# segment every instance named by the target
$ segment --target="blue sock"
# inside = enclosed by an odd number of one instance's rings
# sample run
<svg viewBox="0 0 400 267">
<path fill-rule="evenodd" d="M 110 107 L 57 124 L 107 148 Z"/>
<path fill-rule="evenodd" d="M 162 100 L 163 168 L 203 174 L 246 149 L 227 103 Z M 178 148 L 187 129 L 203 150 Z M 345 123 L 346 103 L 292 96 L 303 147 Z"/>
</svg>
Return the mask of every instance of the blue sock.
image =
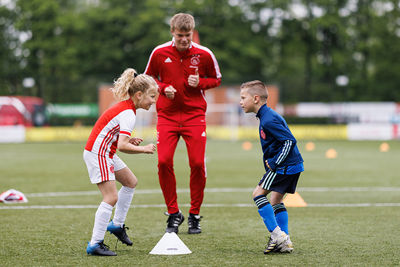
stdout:
<svg viewBox="0 0 400 267">
<path fill-rule="evenodd" d="M 274 213 L 274 211 L 271 205 L 268 201 L 265 195 L 262 195 L 258 196 L 253 199 L 258 208 L 258 211 L 264 222 L 269 232 L 271 232 L 278 226 Z"/>
<path fill-rule="evenodd" d="M 287 234 L 289 235 L 288 224 L 288 214 L 286 209 L 284 205 L 284 203 L 280 203 L 273 206 L 273 208 L 275 215 L 277 223 L 281 229 L 283 231 Z"/>
</svg>

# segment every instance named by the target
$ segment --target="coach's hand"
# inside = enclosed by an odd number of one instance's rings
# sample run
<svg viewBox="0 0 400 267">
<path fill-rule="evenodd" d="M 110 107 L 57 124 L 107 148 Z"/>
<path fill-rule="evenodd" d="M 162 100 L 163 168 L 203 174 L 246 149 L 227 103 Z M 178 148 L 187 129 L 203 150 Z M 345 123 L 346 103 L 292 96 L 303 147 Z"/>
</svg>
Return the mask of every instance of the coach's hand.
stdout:
<svg viewBox="0 0 400 267">
<path fill-rule="evenodd" d="M 173 86 L 169 86 L 165 88 L 164 92 L 167 98 L 172 100 L 173 99 L 174 99 L 176 91 L 176 90 Z"/>
<path fill-rule="evenodd" d="M 193 87 L 197 87 L 199 83 L 199 75 L 198 70 L 196 67 L 195 74 L 196 75 L 189 75 L 188 80 L 188 82 L 189 86 Z"/>
</svg>

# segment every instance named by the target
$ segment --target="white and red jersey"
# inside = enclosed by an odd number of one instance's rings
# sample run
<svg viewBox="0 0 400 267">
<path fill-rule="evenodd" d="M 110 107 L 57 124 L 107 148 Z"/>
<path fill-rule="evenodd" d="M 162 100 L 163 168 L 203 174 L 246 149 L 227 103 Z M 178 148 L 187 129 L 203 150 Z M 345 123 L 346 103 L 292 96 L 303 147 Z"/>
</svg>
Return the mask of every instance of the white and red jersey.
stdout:
<svg viewBox="0 0 400 267">
<path fill-rule="evenodd" d="M 116 152 L 119 135 L 125 135 L 130 137 L 135 125 L 136 117 L 136 109 L 132 100 L 128 100 L 122 101 L 114 105 L 108 109 L 100 116 L 92 130 L 85 147 L 85 150 L 95 153 L 101 156 L 112 158 Z"/>
<path fill-rule="evenodd" d="M 174 40 L 156 47 L 152 52 L 145 71 L 146 74 L 154 77 L 159 87 L 160 94 L 156 105 L 158 117 L 157 125 L 183 125 L 187 126 L 194 125 L 205 125 L 205 114 L 207 106 L 204 93 L 205 90 L 219 86 L 221 82 L 221 75 L 217 60 L 212 52 L 207 48 L 196 43 L 192 42 L 190 48 L 181 52 L 176 49 Z M 197 69 L 200 78 L 198 86 L 195 88 L 188 85 L 188 77 L 195 74 Z M 166 97 L 164 93 L 165 88 L 171 85 L 176 89 L 175 97 L 171 100 Z"/>
</svg>

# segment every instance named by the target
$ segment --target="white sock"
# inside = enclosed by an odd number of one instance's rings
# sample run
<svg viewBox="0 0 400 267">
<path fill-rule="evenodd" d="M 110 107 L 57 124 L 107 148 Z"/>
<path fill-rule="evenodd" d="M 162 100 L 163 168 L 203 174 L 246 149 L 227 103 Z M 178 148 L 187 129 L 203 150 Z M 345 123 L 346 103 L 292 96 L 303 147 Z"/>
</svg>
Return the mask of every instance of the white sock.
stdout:
<svg viewBox="0 0 400 267">
<path fill-rule="evenodd" d="M 278 225 L 271 233 L 271 237 L 275 238 L 281 235 L 283 232 Z"/>
<path fill-rule="evenodd" d="M 129 210 L 132 200 L 134 194 L 135 188 L 131 188 L 123 186 L 122 186 L 118 193 L 118 200 L 116 204 L 116 208 L 113 220 L 113 224 L 122 227 L 125 222 L 127 214 Z"/>
<path fill-rule="evenodd" d="M 93 245 L 100 242 L 100 241 L 104 240 L 105 233 L 112 214 L 113 206 L 110 205 L 105 202 L 101 202 L 99 206 L 95 215 L 95 219 L 92 236 L 90 243 L 90 245 Z"/>
</svg>

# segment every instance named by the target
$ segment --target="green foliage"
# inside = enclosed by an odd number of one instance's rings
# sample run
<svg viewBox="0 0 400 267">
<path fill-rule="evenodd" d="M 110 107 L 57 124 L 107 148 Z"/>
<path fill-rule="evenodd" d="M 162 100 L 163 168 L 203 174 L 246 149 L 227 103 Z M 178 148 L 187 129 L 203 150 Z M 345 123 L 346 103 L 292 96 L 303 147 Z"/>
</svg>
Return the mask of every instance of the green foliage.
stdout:
<svg viewBox="0 0 400 267">
<path fill-rule="evenodd" d="M 20 83 L 21 79 L 20 67 L 18 63 L 20 56 L 12 53 L 19 48 L 18 43 L 18 38 L 15 34 L 13 27 L 13 23 L 15 20 L 16 16 L 15 12 L 3 6 L 0 6 L 0 95 L 4 95 L 16 93 L 19 87 L 21 87 Z"/>
<path fill-rule="evenodd" d="M 186 12 L 190 13 L 195 17 L 200 37 L 201 43 L 211 49 L 217 58 L 219 63 L 225 84 L 240 84 L 246 79 L 258 79 L 263 76 L 262 72 L 265 59 L 266 50 L 263 46 L 264 42 L 262 35 L 257 34 L 250 30 L 252 22 L 245 18 L 241 9 L 235 6 L 230 6 L 228 0 L 221 1 L 211 0 L 203 1 L 184 1 L 175 8 L 181 12 Z"/>
<path fill-rule="evenodd" d="M 317 0 L 266 1 L 214 0 L 184 0 L 180 1 L 166 0 L 104 0 L 100 1 L 64 0 L 16 0 L 11 2 L 15 7 L 0 6 L 0 93 L 43 96 L 47 102 L 95 102 L 97 98 L 97 88 L 100 83 L 111 83 L 128 67 L 134 67 L 140 72 L 144 72 L 150 53 L 154 47 L 171 39 L 168 22 L 175 13 L 186 12 L 194 15 L 202 44 L 210 48 L 218 59 L 225 85 L 236 84 L 255 79 L 280 86 L 281 92 L 281 101 L 285 103 L 304 101 L 400 101 L 399 77 L 400 65 L 398 59 L 400 38 L 398 20 L 400 9 L 397 0 L 358 1 L 340 0 L 327 1 Z M 24 88 L 21 83 L 25 77 L 33 77 L 36 81 L 34 88 Z M 337 85 L 337 76 L 347 76 L 348 84 Z M 20 35 L 28 36 L 23 40 L 17 40 Z"/>
</svg>

